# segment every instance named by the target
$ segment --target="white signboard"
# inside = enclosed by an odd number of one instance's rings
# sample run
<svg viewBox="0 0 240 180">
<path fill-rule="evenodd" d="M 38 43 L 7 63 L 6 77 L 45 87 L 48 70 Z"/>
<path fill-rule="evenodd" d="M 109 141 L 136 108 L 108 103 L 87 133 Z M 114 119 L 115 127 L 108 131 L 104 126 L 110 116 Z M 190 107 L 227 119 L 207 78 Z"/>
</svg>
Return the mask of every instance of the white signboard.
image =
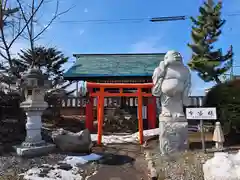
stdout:
<svg viewBox="0 0 240 180">
<path fill-rule="evenodd" d="M 186 108 L 186 117 L 187 119 L 198 120 L 216 120 L 217 118 L 216 108 Z"/>
</svg>

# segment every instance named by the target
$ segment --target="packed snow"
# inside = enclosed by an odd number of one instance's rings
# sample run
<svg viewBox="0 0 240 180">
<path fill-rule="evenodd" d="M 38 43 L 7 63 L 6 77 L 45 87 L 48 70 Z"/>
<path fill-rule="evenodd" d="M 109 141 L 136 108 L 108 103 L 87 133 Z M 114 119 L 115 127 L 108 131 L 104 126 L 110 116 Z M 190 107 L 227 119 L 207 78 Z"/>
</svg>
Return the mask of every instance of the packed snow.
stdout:
<svg viewBox="0 0 240 180">
<path fill-rule="evenodd" d="M 73 167 L 69 170 L 60 169 L 58 165 L 53 166 L 46 164 L 44 166 L 39 168 L 37 167 L 30 169 L 26 172 L 20 175 L 21 176 L 23 176 L 23 179 L 28 180 L 82 180 L 82 176 L 79 174 L 79 170 L 81 170 L 77 167 Z"/>
<path fill-rule="evenodd" d="M 230 154 L 223 152 L 218 152 L 213 155 L 215 156 L 204 163 L 206 164 L 203 164 L 204 180 L 240 180 L 240 151 L 236 154 Z"/>
<path fill-rule="evenodd" d="M 65 163 L 71 165 L 73 167 L 78 166 L 80 164 L 85 164 L 91 161 L 95 161 L 101 159 L 102 157 L 103 156 L 93 153 L 91 153 L 91 154 L 83 156 L 68 156 L 62 161 L 61 162 L 61 163 Z"/>
<path fill-rule="evenodd" d="M 102 138 L 102 142 L 105 146 L 107 144 L 126 143 L 135 143 L 139 142 L 139 134 L 137 131 L 136 133 L 127 135 L 103 135 Z M 144 139 L 154 136 L 159 134 L 159 128 L 155 128 L 157 129 L 144 130 L 143 133 Z M 97 134 L 91 134 L 91 137 L 92 141 L 97 141 Z"/>
</svg>

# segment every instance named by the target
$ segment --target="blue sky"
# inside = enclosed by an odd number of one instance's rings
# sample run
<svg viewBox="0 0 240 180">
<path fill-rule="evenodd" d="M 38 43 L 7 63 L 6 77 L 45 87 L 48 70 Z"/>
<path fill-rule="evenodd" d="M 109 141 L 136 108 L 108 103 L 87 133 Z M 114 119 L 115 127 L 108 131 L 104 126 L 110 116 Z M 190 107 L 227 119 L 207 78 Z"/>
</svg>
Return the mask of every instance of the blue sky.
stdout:
<svg viewBox="0 0 240 180">
<path fill-rule="evenodd" d="M 60 9 L 63 10 L 73 6 L 75 7 L 69 12 L 60 17 L 43 35 L 38 43 L 42 45 L 53 46 L 58 48 L 64 52 L 67 56 L 71 57 L 71 62 L 67 63 L 66 69 L 70 67 L 73 60 L 72 53 L 113 53 L 144 52 L 164 52 L 173 49 L 179 51 L 183 55 L 185 63 L 189 61 L 191 52 L 186 44 L 191 41 L 190 32 L 191 28 L 191 24 L 190 20 L 183 21 L 151 23 L 147 20 L 136 22 L 131 21 L 116 23 L 98 23 L 94 22 L 84 23 L 65 22 L 68 21 L 103 20 L 115 20 L 129 18 L 147 18 L 163 16 L 188 15 L 196 16 L 198 13 L 198 8 L 203 2 L 203 0 L 185 0 L 179 1 L 152 0 L 150 1 L 142 0 L 61 0 Z M 240 16 L 229 16 L 229 14 L 240 13 L 240 0 L 224 1 L 223 17 L 228 21 L 223 29 L 223 33 L 220 40 L 215 47 L 221 47 L 225 52 L 232 43 L 235 54 L 235 65 L 240 65 L 238 61 L 240 54 L 239 48 L 240 42 L 238 39 L 240 32 L 239 26 L 240 22 Z M 205 83 L 201 80 L 193 72 L 192 79 L 192 95 L 202 95 L 204 89 L 212 85 L 212 83 Z M 54 3 L 49 4 L 44 6 L 44 17 L 41 18 L 41 24 L 47 23 L 47 21 L 54 11 Z M 19 41 L 15 48 L 25 46 L 26 42 Z M 240 73 L 240 68 L 234 68 L 235 73 Z"/>
</svg>

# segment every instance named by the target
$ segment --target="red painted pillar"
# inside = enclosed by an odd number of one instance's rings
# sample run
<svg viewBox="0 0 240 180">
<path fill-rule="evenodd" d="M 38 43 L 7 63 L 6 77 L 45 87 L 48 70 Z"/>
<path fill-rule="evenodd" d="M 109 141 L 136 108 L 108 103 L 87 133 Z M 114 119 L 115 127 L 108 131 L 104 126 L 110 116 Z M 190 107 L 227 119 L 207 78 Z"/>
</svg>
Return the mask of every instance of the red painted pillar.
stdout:
<svg viewBox="0 0 240 180">
<path fill-rule="evenodd" d="M 150 97 L 148 98 L 147 111 L 148 125 L 148 129 L 152 129 L 156 128 L 156 122 L 157 114 L 157 110 L 156 97 Z"/>
<path fill-rule="evenodd" d="M 94 119 L 93 112 L 93 97 L 89 97 L 89 101 L 86 105 L 86 114 L 85 123 L 86 127 L 90 132 L 94 130 L 93 123 L 93 117 Z M 93 90 L 92 88 L 88 88 L 89 95 L 90 94 L 91 94 Z"/>
</svg>

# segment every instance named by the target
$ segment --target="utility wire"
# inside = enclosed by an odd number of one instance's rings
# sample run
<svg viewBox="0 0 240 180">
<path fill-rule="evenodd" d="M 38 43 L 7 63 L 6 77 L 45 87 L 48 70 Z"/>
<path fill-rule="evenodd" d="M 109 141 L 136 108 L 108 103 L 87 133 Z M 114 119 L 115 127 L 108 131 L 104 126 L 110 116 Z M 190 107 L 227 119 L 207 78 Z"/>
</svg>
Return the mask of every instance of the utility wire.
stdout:
<svg viewBox="0 0 240 180">
<path fill-rule="evenodd" d="M 186 20 L 190 19 L 190 16 L 189 16 L 183 15 L 185 16 L 168 16 L 164 17 L 142 18 L 128 18 L 112 19 L 101 19 L 83 20 L 62 20 L 54 22 L 54 23 L 79 24 L 83 24 L 87 23 L 94 24 L 107 24 L 124 23 L 135 23 L 150 22 L 173 21 Z M 237 13 L 229 13 L 222 16 L 229 17 L 240 16 L 240 12 L 235 12 Z"/>
</svg>

